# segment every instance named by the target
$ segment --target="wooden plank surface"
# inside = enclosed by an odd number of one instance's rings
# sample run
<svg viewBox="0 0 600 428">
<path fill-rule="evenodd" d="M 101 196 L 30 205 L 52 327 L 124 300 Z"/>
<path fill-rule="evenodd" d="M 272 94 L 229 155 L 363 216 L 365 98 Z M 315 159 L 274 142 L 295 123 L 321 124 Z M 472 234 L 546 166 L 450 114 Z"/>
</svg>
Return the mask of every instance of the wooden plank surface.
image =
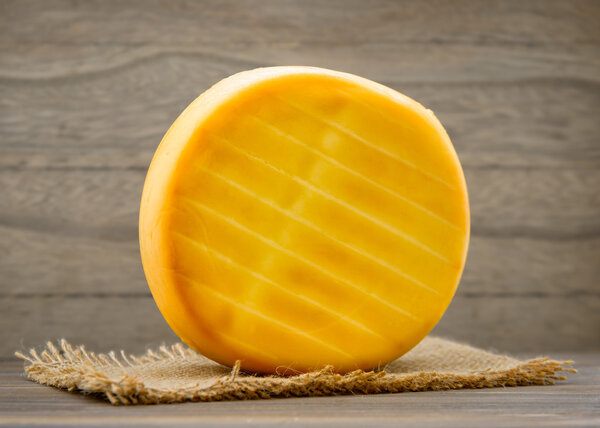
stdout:
<svg viewBox="0 0 600 428">
<path fill-rule="evenodd" d="M 600 348 L 600 120 L 600 3 L 592 0 L 560 1 L 419 2 L 403 1 L 256 1 L 18 1 L 0 0 L 0 288 L 1 330 L 0 356 L 10 356 L 16 348 L 62 337 L 100 349 L 123 348 L 136 352 L 151 344 L 176 341 L 152 302 L 142 272 L 137 243 L 137 214 L 145 172 L 163 133 L 187 104 L 211 85 L 234 72 L 261 66 L 291 64 L 315 65 L 359 74 L 393 87 L 434 110 L 450 134 L 464 166 L 470 194 L 473 227 L 469 259 L 457 297 L 435 332 L 482 346 L 510 351 L 591 350 Z"/>
<path fill-rule="evenodd" d="M 114 407 L 95 398 L 57 390 L 36 384 L 25 379 L 22 373 L 22 363 L 11 360 L 0 362 L 0 424 L 27 425 L 126 426 L 134 425 L 155 426 L 286 426 L 305 427 L 318 426 L 387 427 L 403 425 L 426 427 L 514 427 L 585 426 L 594 427 L 600 425 L 600 353 L 587 354 L 570 354 L 580 372 L 569 376 L 568 381 L 552 386 L 544 386 L 371 395 L 278 399 L 255 401 L 221 402 L 147 406 Z"/>
<path fill-rule="evenodd" d="M 28 79 L 0 78 L 0 112 L 0 125 L 3 135 L 0 168 L 13 169 L 19 167 L 61 169 L 92 167 L 108 169 L 132 168 L 145 170 L 160 139 L 180 112 L 203 91 L 222 78 L 246 68 L 238 65 L 231 66 L 225 61 L 219 70 L 208 69 L 205 58 L 185 57 L 152 58 L 124 69 L 59 79 Z M 475 75 L 472 82 L 413 82 L 421 70 L 417 70 L 414 76 L 400 73 L 388 80 L 376 75 L 372 77 L 418 100 L 437 114 L 447 129 L 467 170 L 487 168 L 506 169 L 524 168 L 537 169 L 560 169 L 571 168 L 596 169 L 600 161 L 600 150 L 597 138 L 598 121 L 593 113 L 600 108 L 600 81 L 565 78 L 560 79 L 539 77 L 512 81 L 480 80 Z M 54 46 L 51 51 L 62 50 L 62 46 Z"/>
<path fill-rule="evenodd" d="M 137 218 L 145 172 L 134 170 L 98 171 L 92 168 L 81 170 L 58 171 L 22 170 L 0 171 L 0 187 L 4 189 L 0 205 L 0 224 L 5 228 L 38 231 L 75 236 L 104 238 L 111 240 L 129 240 L 137 237 Z M 539 238 L 553 241 L 583 238 L 587 239 L 600 237 L 600 191 L 600 169 L 533 169 L 501 170 L 492 168 L 467 170 L 467 179 L 471 192 L 472 234 L 476 237 L 498 236 L 503 237 Z"/>
<path fill-rule="evenodd" d="M 0 317 L 0 327 L 8 354 L 64 337 L 74 344 L 85 344 L 86 348 L 95 351 L 123 350 L 135 353 L 143 352 L 149 346 L 175 343 L 179 340 L 163 320 L 151 296 L 145 292 L 127 291 L 106 294 L 101 291 L 86 293 L 38 293 L 8 298 L 4 295 L 0 301 L 0 313 L 12 315 Z M 600 329 L 591 330 L 585 325 L 600 325 L 600 301 L 587 295 L 567 298 L 563 296 L 512 295 L 508 293 L 504 295 L 457 295 L 441 323 L 434 329 L 433 334 L 477 345 L 490 347 L 503 352 L 528 352 L 541 353 L 551 350 L 567 352 L 582 348 L 582 343 L 589 341 L 588 347 L 593 349 L 600 340 Z"/>
</svg>

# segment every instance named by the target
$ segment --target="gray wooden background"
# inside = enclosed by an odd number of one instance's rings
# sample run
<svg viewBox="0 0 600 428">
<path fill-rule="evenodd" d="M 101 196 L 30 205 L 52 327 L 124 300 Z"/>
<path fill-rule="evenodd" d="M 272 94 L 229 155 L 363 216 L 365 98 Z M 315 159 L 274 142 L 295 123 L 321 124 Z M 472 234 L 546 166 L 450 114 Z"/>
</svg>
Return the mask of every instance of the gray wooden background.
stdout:
<svg viewBox="0 0 600 428">
<path fill-rule="evenodd" d="M 149 345 L 177 340 L 163 320 L 147 289 L 138 251 L 137 230 L 138 206 L 146 170 L 163 133 L 189 102 L 215 82 L 237 71 L 270 65 L 314 65 L 359 74 L 399 90 L 434 110 L 449 132 L 465 168 L 472 206 L 472 242 L 466 270 L 456 298 L 435 332 L 478 345 L 514 352 L 581 351 L 600 348 L 600 1 L 299 1 L 0 1 L 0 356 L 10 356 L 15 349 L 63 336 L 97 351 L 123 347 L 136 353 Z"/>
</svg>

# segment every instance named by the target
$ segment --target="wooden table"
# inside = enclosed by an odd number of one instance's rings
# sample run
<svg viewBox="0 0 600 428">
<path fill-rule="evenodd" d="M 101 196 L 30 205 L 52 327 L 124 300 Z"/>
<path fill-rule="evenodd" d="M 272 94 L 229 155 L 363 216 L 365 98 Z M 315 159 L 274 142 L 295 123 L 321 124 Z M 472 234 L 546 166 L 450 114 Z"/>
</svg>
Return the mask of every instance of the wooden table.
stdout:
<svg viewBox="0 0 600 428">
<path fill-rule="evenodd" d="M 450 427 L 577 426 L 600 426 L 600 353 L 570 355 L 580 373 L 570 376 L 568 382 L 553 386 L 542 386 L 393 394 L 281 399 L 254 401 L 195 403 L 168 405 L 116 407 L 92 397 L 52 389 L 26 380 L 22 372 L 22 363 L 14 360 L 0 362 L 0 425 L 65 425 L 88 426 L 126 425 L 163 426 L 185 425 L 202 426 L 234 426 L 238 425 L 259 426 L 355 426 L 360 427 L 409 425 Z"/>
</svg>

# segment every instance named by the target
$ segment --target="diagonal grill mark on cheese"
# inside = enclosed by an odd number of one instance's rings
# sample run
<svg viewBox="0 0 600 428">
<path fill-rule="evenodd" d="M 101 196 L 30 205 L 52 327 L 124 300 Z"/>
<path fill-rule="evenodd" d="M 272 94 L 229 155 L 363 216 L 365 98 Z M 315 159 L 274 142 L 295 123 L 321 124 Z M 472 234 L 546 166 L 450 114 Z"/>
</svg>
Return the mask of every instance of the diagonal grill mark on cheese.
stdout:
<svg viewBox="0 0 600 428">
<path fill-rule="evenodd" d="M 460 232 L 460 228 L 442 217 L 434 213 L 425 207 L 406 197 L 374 181 L 345 165 L 326 155 L 320 151 L 313 148 L 289 134 L 256 116 L 249 115 L 250 118 L 267 127 L 276 133 L 304 148 L 314 154 L 325 160 L 329 163 L 348 173 L 389 194 L 396 198 L 408 203 L 422 211 L 428 215 L 456 230 Z"/>
<path fill-rule="evenodd" d="M 140 210 L 140 245 L 145 274 L 158 307 L 173 330 L 194 349 L 221 364 L 230 365 L 241 359 L 243 370 L 269 374 L 281 366 L 302 372 L 330 365 L 341 372 L 379 367 L 409 351 L 435 326 L 449 304 L 462 274 L 469 240 L 469 210 L 465 179 L 448 135 L 431 111 L 398 92 L 354 75 L 310 67 L 272 67 L 243 72 L 217 83 L 191 104 L 165 134 L 147 174 Z"/>
<path fill-rule="evenodd" d="M 213 171 L 205 168 L 201 170 L 218 178 L 229 185 L 254 198 L 265 204 L 288 217 L 306 226 L 338 244 L 372 261 L 417 285 L 435 294 L 439 294 L 439 292 L 433 288 L 424 284 L 402 271 L 383 260 L 361 249 L 355 247 L 347 243 L 342 241 L 327 233 L 317 226 L 304 218 L 287 209 L 282 208 L 273 202 L 258 195 L 230 179 L 228 179 Z"/>
<path fill-rule="evenodd" d="M 363 324 L 346 316 L 345 315 L 325 306 L 317 301 L 303 295 L 301 295 L 266 277 L 262 274 L 246 267 L 227 256 L 214 249 L 207 246 L 188 236 L 178 232 L 177 235 L 187 240 L 204 251 L 210 253 L 221 260 L 247 273 L 252 276 L 277 288 L 297 299 L 301 300 L 319 308 L 321 310 L 331 314 L 335 317 L 354 326 L 367 333 L 379 338 L 386 339 L 382 335 L 374 331 Z"/>
<path fill-rule="evenodd" d="M 328 271 L 317 264 L 284 247 L 279 244 L 248 228 L 234 219 L 225 216 L 211 208 L 197 201 L 186 198 L 182 198 L 192 205 L 221 219 L 227 223 L 251 235 L 270 246 L 296 259 L 322 273 L 337 282 L 342 283 L 387 306 L 404 316 L 418 320 L 413 314 L 383 299 L 375 293 L 371 293 L 365 290 L 361 287 Z"/>
<path fill-rule="evenodd" d="M 369 147 L 374 150 L 383 154 L 393 159 L 414 169 L 419 172 L 432 178 L 451 188 L 454 188 L 454 186 L 436 175 L 419 168 L 414 164 L 398 155 L 363 138 L 351 130 L 337 123 L 315 115 L 306 109 L 288 100 L 278 97 L 279 100 L 291 106 L 297 110 L 316 120 L 320 121 L 334 128 Z"/>
<path fill-rule="evenodd" d="M 353 102 L 355 102 L 360 105 L 365 107 L 371 111 L 377 113 L 377 115 L 388 121 L 392 124 L 396 125 L 409 130 L 414 131 L 414 127 L 409 126 L 403 122 L 399 122 L 395 120 L 391 117 L 387 116 L 381 114 L 381 111 L 375 108 L 370 104 L 356 99 L 352 94 L 345 90 L 337 88 L 339 89 L 335 89 L 335 92 L 341 94 L 345 97 Z"/>
<path fill-rule="evenodd" d="M 339 205 L 378 226 L 409 242 L 445 262 L 451 263 L 446 257 L 417 240 L 413 237 L 403 232 L 381 220 L 365 212 L 343 200 L 329 193 L 322 190 L 302 178 L 293 175 L 273 165 L 265 160 L 239 148 L 221 137 L 216 137 L 222 142 L 228 145 L 244 155 L 287 177 L 313 192 Z M 434 293 L 438 293 L 436 290 L 416 279 L 405 274 L 403 276 L 418 285 Z"/>
<path fill-rule="evenodd" d="M 241 340 L 237 338 L 226 334 L 221 331 L 215 331 L 216 335 L 220 336 L 225 342 L 229 342 L 237 346 L 241 347 L 250 351 L 252 355 L 257 355 L 261 357 L 265 358 L 275 364 L 278 360 L 277 356 L 249 343 Z"/>
<path fill-rule="evenodd" d="M 218 292 L 211 287 L 190 278 L 180 272 L 176 273 L 204 291 L 215 296 L 219 299 L 239 308 L 243 311 L 250 313 L 269 322 L 279 326 L 297 335 L 305 338 L 337 353 L 347 358 L 351 358 L 351 355 L 342 350 L 292 326 L 270 317 L 260 311 L 239 302 Z"/>
</svg>

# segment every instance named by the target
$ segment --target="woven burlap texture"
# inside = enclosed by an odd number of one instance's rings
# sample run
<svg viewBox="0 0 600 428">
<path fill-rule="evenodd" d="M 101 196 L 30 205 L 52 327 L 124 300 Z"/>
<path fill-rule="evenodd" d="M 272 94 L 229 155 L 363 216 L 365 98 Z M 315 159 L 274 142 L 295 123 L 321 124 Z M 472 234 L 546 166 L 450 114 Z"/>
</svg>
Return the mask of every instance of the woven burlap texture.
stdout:
<svg viewBox="0 0 600 428">
<path fill-rule="evenodd" d="M 367 394 L 435 390 L 552 384 L 557 380 L 565 380 L 559 372 L 574 372 L 571 361 L 554 361 L 544 357 L 523 361 L 439 338 L 428 337 L 410 352 L 378 371 L 356 371 L 342 375 L 336 373 L 329 367 L 310 373 L 296 374 L 281 367 L 281 376 L 257 376 L 240 372 L 238 364 L 232 369 L 213 362 L 180 344 L 148 351 L 144 356 L 129 356 L 124 353 L 95 354 L 85 350 L 84 346 L 73 346 L 63 340 L 58 348 L 49 342 L 41 353 L 32 348 L 27 356 L 17 351 L 17 356 L 26 361 L 25 369 L 29 378 L 39 383 L 68 390 L 99 395 L 116 405 L 170 403 L 192 401 L 207 401 L 349 394 Z"/>
</svg>

